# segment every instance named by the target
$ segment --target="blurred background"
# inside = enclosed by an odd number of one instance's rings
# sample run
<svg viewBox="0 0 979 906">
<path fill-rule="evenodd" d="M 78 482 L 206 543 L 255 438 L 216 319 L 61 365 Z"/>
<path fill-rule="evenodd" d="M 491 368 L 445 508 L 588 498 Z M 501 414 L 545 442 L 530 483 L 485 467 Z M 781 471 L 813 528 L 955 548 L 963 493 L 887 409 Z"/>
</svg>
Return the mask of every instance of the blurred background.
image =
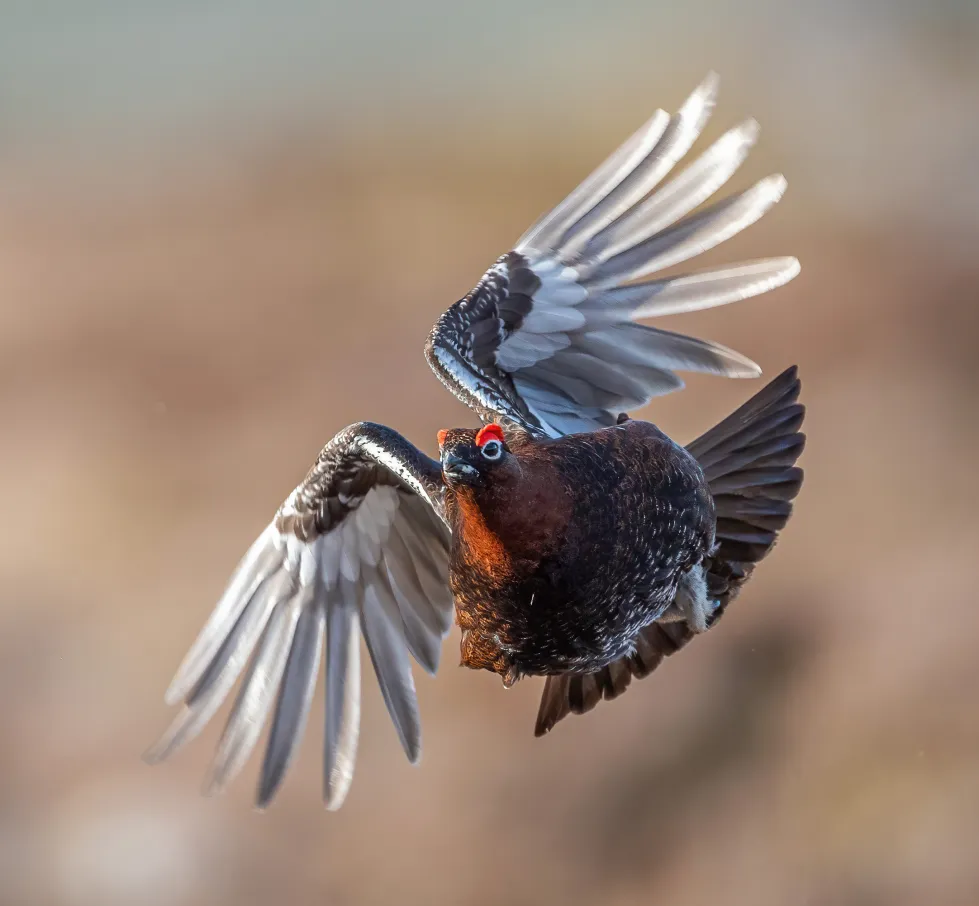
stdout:
<svg viewBox="0 0 979 906">
<path fill-rule="evenodd" d="M 815 906 L 972 906 L 979 901 L 979 614 L 975 591 L 979 356 L 979 8 L 973 0 L 775 0 L 575 3 L 557 0 L 312 2 L 5 0 L 0 7 L 0 588 L 0 901 L 5 906 L 328 904 L 811 904 Z M 721 72 L 721 99 L 705 141 L 750 115 L 762 122 L 761 142 L 733 183 L 737 189 L 780 169 L 791 185 L 783 203 L 718 253 L 716 261 L 795 253 L 804 271 L 789 287 L 745 303 L 664 322 L 732 346 L 762 363 L 769 376 L 798 361 L 808 407 L 807 481 L 784 539 L 722 624 L 621 699 L 532 738 L 540 682 L 525 681 L 506 694 L 495 678 L 455 668 L 458 634 L 450 636 L 439 681 L 418 675 L 426 748 L 420 769 L 406 764 L 372 677 L 367 676 L 358 774 L 342 812 L 320 808 L 321 698 L 298 762 L 269 812 L 251 810 L 256 764 L 219 800 L 198 795 L 220 722 L 167 766 L 149 769 L 139 758 L 170 718 L 161 694 L 239 557 L 335 430 L 358 418 L 388 422 L 433 453 L 437 428 L 475 421 L 430 375 L 420 351 L 431 324 L 515 239 L 659 106 L 673 111 L 710 68 Z M 759 386 L 701 377 L 644 413 L 682 441 L 701 433 Z"/>
</svg>

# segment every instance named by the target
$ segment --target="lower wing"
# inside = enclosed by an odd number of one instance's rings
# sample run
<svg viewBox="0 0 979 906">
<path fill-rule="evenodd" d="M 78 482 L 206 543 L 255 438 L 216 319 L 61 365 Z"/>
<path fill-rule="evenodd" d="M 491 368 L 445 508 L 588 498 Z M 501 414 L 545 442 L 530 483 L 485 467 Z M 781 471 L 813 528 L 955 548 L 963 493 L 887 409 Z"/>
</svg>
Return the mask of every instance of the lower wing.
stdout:
<svg viewBox="0 0 979 906">
<path fill-rule="evenodd" d="M 359 727 L 360 698 L 359 637 L 363 634 L 383 696 L 407 756 L 413 763 L 420 757 L 421 731 L 409 654 L 430 673 L 437 671 L 441 642 L 451 626 L 453 613 L 448 580 L 449 531 L 443 522 L 441 467 L 392 430 L 362 422 L 343 430 L 324 448 L 315 465 L 245 555 L 210 618 L 180 667 L 165 697 L 169 704 L 184 703 L 169 728 L 146 756 L 152 762 L 164 760 L 197 735 L 218 709 L 247 665 L 247 670 L 218 746 L 208 782 L 209 790 L 222 790 L 246 763 L 271 713 L 271 725 L 260 776 L 257 804 L 264 807 L 274 797 L 304 732 L 325 641 L 326 723 L 324 758 L 324 798 L 329 808 L 341 806 L 353 775 Z"/>
</svg>

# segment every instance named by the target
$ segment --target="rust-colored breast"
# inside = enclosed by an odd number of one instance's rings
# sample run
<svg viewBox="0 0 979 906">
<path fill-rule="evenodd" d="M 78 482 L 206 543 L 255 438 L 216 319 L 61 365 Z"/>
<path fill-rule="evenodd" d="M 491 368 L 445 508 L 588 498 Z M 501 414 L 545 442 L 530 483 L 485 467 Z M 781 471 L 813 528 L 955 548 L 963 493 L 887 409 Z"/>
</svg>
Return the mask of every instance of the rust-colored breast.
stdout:
<svg viewBox="0 0 979 906">
<path fill-rule="evenodd" d="M 487 524 L 486 518 L 469 489 L 462 489 L 454 495 L 459 517 L 456 531 L 460 532 L 467 559 L 472 567 L 487 576 L 501 582 L 509 575 L 511 568 L 511 559 L 501 539 Z"/>
</svg>

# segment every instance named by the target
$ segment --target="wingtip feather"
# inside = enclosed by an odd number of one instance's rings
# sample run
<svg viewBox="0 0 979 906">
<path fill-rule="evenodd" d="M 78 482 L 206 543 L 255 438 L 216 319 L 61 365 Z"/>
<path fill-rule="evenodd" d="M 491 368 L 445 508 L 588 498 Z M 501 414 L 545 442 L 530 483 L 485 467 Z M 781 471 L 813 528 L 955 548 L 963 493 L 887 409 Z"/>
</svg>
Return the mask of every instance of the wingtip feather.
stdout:
<svg viewBox="0 0 979 906">
<path fill-rule="evenodd" d="M 157 741 L 144 752 L 142 757 L 145 763 L 152 765 L 156 765 L 166 761 L 169 757 L 181 744 L 181 735 L 185 726 L 191 717 L 191 710 L 188 706 L 184 705 L 179 712 L 175 715 L 170 724 Z"/>
<path fill-rule="evenodd" d="M 716 71 L 710 69 L 697 87 L 693 90 L 681 109 L 685 111 L 697 105 L 709 110 L 715 107 L 719 91 L 720 77 Z"/>
<path fill-rule="evenodd" d="M 756 186 L 759 195 L 763 197 L 767 196 L 770 199 L 769 204 L 774 204 L 781 200 L 787 188 L 787 180 L 783 174 L 777 173 L 769 176 L 759 181 Z"/>
</svg>

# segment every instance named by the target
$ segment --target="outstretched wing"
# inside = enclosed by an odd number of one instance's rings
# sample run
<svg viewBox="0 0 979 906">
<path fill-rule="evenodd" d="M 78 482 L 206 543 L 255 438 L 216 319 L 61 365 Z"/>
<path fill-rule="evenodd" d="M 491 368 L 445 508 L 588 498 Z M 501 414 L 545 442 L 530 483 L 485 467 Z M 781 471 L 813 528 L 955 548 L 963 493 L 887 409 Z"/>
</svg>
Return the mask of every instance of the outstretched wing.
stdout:
<svg viewBox="0 0 979 906">
<path fill-rule="evenodd" d="M 660 110 L 560 204 L 537 222 L 484 276 L 477 286 L 438 319 L 425 349 L 430 364 L 443 383 L 485 421 L 508 419 L 537 434 L 557 436 L 613 425 L 618 414 L 645 405 L 651 398 L 683 387 L 677 371 L 705 372 L 731 377 L 755 377 L 760 368 L 739 353 L 710 342 L 634 323 L 636 319 L 714 307 L 765 292 L 791 280 L 800 270 L 795 258 L 774 258 L 651 280 L 652 275 L 697 256 L 756 222 L 782 195 L 786 182 L 779 174 L 695 213 L 737 170 L 757 138 L 757 124 L 751 120 L 725 134 L 672 181 L 659 185 L 699 136 L 714 106 L 717 80 L 712 74 L 672 117 Z"/>
<path fill-rule="evenodd" d="M 325 638 L 326 652 L 326 721 L 323 795 L 329 808 L 341 806 L 352 777 L 358 736 L 360 698 L 359 635 L 363 634 L 386 704 L 408 758 L 414 763 L 420 756 L 420 724 L 409 654 L 431 674 L 437 670 L 441 642 L 452 623 L 452 599 L 448 584 L 449 531 L 443 520 L 441 467 L 393 430 L 362 422 L 340 432 L 322 451 L 315 465 L 246 554 L 208 622 L 181 665 L 165 698 L 184 705 L 160 741 L 147 755 L 149 761 L 161 761 L 198 734 L 226 698 L 240 673 L 249 665 L 217 750 L 208 785 L 213 790 L 224 788 L 247 761 L 270 714 L 272 719 L 257 795 L 258 806 L 266 805 L 276 792 L 304 730 Z"/>
</svg>

